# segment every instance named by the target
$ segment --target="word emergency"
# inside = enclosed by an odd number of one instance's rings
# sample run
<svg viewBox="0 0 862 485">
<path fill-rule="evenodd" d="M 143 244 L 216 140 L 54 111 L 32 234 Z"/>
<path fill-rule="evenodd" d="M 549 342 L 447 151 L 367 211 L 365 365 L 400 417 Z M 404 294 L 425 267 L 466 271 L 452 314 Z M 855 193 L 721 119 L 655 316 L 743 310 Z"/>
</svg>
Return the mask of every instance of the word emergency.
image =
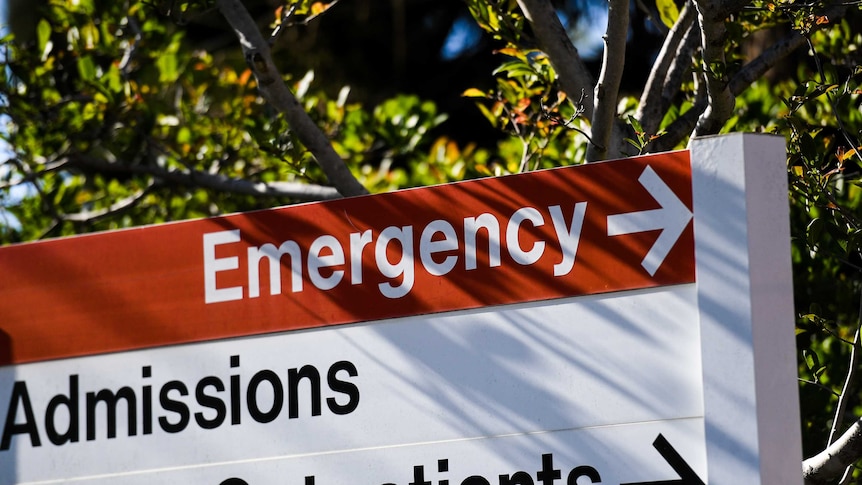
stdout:
<svg viewBox="0 0 862 485">
<path fill-rule="evenodd" d="M 309 282 L 317 289 L 327 291 L 343 284 L 361 285 L 371 267 L 387 280 L 377 284 L 380 293 L 388 299 L 402 298 L 410 293 L 414 285 L 418 267 L 432 276 L 443 277 L 460 265 L 468 272 L 479 267 L 478 241 L 487 239 L 487 263 L 490 268 L 501 266 L 502 253 L 519 265 L 530 266 L 541 260 L 546 253 L 547 242 L 557 244 L 563 257 L 552 266 L 555 278 L 569 274 L 574 266 L 588 202 L 577 202 L 567 218 L 561 205 L 552 205 L 543 210 L 532 207 L 521 207 L 503 221 L 489 212 L 467 217 L 456 223 L 441 219 L 433 220 L 423 227 L 410 225 L 386 227 L 377 233 L 370 229 L 336 237 L 331 234 L 322 234 L 305 247 L 295 239 L 246 247 L 247 286 L 218 286 L 218 275 L 239 271 L 241 256 L 237 255 L 235 245 L 242 244 L 243 235 L 239 229 L 205 233 L 203 239 L 205 303 L 215 303 L 261 297 L 261 265 L 268 269 L 269 295 L 282 295 L 282 260 L 289 259 L 289 292 L 301 293 Z M 548 221 L 552 224 L 556 241 L 541 240 L 530 230 L 546 225 Z M 218 249 L 233 251 L 230 256 L 217 256 Z"/>
</svg>

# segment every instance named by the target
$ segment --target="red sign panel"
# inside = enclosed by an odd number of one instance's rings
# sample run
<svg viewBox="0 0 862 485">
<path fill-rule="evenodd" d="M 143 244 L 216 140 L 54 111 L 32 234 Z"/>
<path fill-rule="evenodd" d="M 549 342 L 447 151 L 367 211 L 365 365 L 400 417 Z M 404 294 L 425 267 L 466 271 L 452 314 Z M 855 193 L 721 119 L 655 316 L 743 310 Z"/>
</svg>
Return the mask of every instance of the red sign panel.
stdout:
<svg viewBox="0 0 862 485">
<path fill-rule="evenodd" d="M 0 364 L 18 363 L 462 309 L 694 282 L 691 173 L 688 151 L 622 160 L 206 219 L 18 245 L 0 249 Z"/>
</svg>

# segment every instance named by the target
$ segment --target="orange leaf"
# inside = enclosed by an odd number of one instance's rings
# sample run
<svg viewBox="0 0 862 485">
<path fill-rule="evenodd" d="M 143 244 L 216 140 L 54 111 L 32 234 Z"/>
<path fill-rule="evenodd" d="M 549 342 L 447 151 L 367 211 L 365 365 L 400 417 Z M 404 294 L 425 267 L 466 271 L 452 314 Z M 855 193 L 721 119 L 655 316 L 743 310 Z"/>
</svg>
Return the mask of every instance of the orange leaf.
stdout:
<svg viewBox="0 0 862 485">
<path fill-rule="evenodd" d="M 311 10 L 312 15 L 318 15 L 323 12 L 328 8 L 328 5 L 327 5 L 322 2 L 316 2 L 311 5 L 310 11 Z"/>
<path fill-rule="evenodd" d="M 494 51 L 495 54 L 501 54 L 512 57 L 519 58 L 524 57 L 518 49 L 508 47 L 506 48 L 502 48 Z"/>
<path fill-rule="evenodd" d="M 862 150 L 862 147 L 852 149 L 848 151 L 844 151 L 843 147 L 839 147 L 837 156 L 838 156 L 839 161 L 843 162 L 852 157 L 858 155 L 858 150 Z"/>
<path fill-rule="evenodd" d="M 252 73 L 251 69 L 246 68 L 240 76 L 238 80 L 239 84 L 243 85 L 247 83 Z"/>
</svg>

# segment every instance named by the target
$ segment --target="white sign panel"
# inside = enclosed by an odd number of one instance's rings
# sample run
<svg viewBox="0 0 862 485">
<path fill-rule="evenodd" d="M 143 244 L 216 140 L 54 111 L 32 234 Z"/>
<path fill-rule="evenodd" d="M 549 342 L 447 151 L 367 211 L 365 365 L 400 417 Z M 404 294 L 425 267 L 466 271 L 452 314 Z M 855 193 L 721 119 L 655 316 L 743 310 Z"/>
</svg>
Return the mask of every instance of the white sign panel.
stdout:
<svg viewBox="0 0 862 485">
<path fill-rule="evenodd" d="M 49 308 L 27 322 L 13 305 L 2 306 L 6 366 L 0 367 L 0 484 L 79 483 L 258 485 L 386 485 L 783 484 L 802 483 L 782 139 L 736 135 L 696 141 L 691 151 L 481 181 L 1 249 L 0 265 L 21 279 L 0 285 L 3 292 L 17 291 L 19 307 L 41 298 Z M 76 274 L 83 288 L 106 290 L 111 297 L 95 304 L 61 283 Z M 105 265 L 84 262 L 83 249 L 102 249 Z"/>
</svg>

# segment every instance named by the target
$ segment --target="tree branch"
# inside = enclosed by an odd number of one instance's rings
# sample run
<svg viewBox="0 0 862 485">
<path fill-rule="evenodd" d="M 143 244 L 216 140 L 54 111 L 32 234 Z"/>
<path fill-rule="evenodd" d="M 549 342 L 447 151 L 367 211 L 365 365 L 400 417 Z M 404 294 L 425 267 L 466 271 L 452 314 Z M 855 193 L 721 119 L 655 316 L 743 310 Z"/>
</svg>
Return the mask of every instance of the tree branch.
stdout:
<svg viewBox="0 0 862 485">
<path fill-rule="evenodd" d="M 734 97 L 740 95 L 750 84 L 759 79 L 769 70 L 785 57 L 805 43 L 805 37 L 797 32 L 791 32 L 747 64 L 735 74 L 728 84 L 729 91 Z M 651 144 L 648 151 L 653 152 L 667 151 L 678 145 L 683 139 L 691 133 L 697 123 L 698 119 L 708 107 L 707 98 L 699 98 L 690 109 L 676 120 L 666 129 L 666 133 Z"/>
<path fill-rule="evenodd" d="M 58 214 L 59 218 L 64 221 L 77 222 L 81 223 L 92 222 L 98 219 L 118 214 L 127 210 L 133 207 L 155 186 L 151 183 L 145 188 L 125 198 L 113 203 L 108 207 L 101 209 L 89 211 L 83 211 L 72 214 Z"/>
<path fill-rule="evenodd" d="M 805 485 L 828 485 L 841 478 L 847 468 L 853 464 L 862 454 L 862 419 L 859 419 L 833 443 L 820 453 L 803 461 L 803 476 Z"/>
<path fill-rule="evenodd" d="M 172 170 L 153 165 L 129 165 L 112 162 L 82 155 L 69 156 L 69 164 L 80 168 L 121 175 L 149 175 L 162 181 L 178 185 L 206 188 L 224 192 L 263 197 L 289 198 L 293 200 L 304 201 L 312 201 L 339 198 L 339 192 L 331 187 L 295 182 L 274 182 L 268 183 L 229 178 L 223 175 L 191 170 L 184 171 Z"/>
<path fill-rule="evenodd" d="M 855 334 L 851 352 L 848 370 L 842 390 L 837 403 L 834 417 L 827 444 L 830 445 L 834 442 L 839 431 L 843 426 L 846 410 L 850 396 L 851 390 L 853 388 L 856 374 L 859 364 L 859 353 L 862 352 L 862 346 L 860 346 L 860 327 L 862 327 L 862 301 L 860 301 L 860 319 Z M 850 470 L 848 466 L 845 470 L 845 477 Z"/>
<path fill-rule="evenodd" d="M 594 91 L 595 82 L 583 62 L 577 50 L 569 38 L 550 2 L 546 0 L 518 0 L 518 3 L 531 25 L 540 47 L 548 56 L 557 73 L 563 91 L 572 99 L 582 99 L 582 106 L 584 114 L 588 119 L 593 119 L 594 104 L 591 96 L 581 96 L 582 93 L 590 93 Z"/>
<path fill-rule="evenodd" d="M 839 483 L 844 484 L 849 480 L 852 469 L 852 464 L 862 456 L 862 430 L 859 419 L 836 441 L 836 435 L 843 424 L 848 403 L 854 385 L 862 348 L 860 337 L 862 330 L 862 295 L 860 295 L 859 317 L 850 356 L 847 374 L 836 407 L 835 414 L 825 450 L 816 456 L 803 461 L 803 472 L 806 485 L 812 485 L 830 482 L 836 478 L 840 478 Z"/>
<path fill-rule="evenodd" d="M 730 91 L 724 49 L 727 38 L 727 33 L 724 21 L 727 15 L 720 7 L 721 2 L 710 0 L 695 0 L 701 32 L 701 40 L 703 63 L 705 75 L 707 94 L 709 102 L 697 122 L 692 137 L 704 136 L 718 133 L 726 122 L 732 115 L 735 104 L 735 98 Z"/>
<path fill-rule="evenodd" d="M 695 52 L 700 46 L 701 38 L 700 40 L 699 29 L 697 22 L 692 22 L 685 34 L 676 56 L 671 65 L 666 76 L 661 95 L 662 109 L 663 112 L 669 108 L 673 99 L 679 91 L 686 74 L 691 70 L 692 64 L 692 57 Z M 695 17 L 694 12 L 691 17 Z"/>
<path fill-rule="evenodd" d="M 659 152 L 668 151 L 674 148 L 686 137 L 690 135 L 699 118 L 706 108 L 708 103 L 706 96 L 698 93 L 696 95 L 697 99 L 692 107 L 668 126 L 664 134 L 653 142 L 650 146 L 650 152 Z"/>
<path fill-rule="evenodd" d="M 641 97 L 635 117 L 639 122 L 646 133 L 653 134 L 657 133 L 662 119 L 669 104 L 665 102 L 665 92 L 671 66 L 685 64 L 681 61 L 688 62 L 688 57 L 684 53 L 680 46 L 684 44 L 684 40 L 693 29 L 695 17 L 695 9 L 690 3 L 686 3 L 676 22 L 669 32 L 653 66 Z"/>
<path fill-rule="evenodd" d="M 855 378 L 857 368 L 859 364 L 859 353 L 862 349 L 860 345 L 860 328 L 858 325 L 852 346 L 848 371 L 842 391 L 840 395 L 827 444 L 830 445 L 834 442 L 839 429 L 843 426 L 844 417 L 847 405 L 847 400 Z M 862 325 L 862 319 L 859 324 Z"/>
<path fill-rule="evenodd" d="M 586 157 L 587 162 L 607 159 L 612 132 L 617 115 L 617 109 L 619 89 L 625 62 L 626 38 L 629 26 L 629 0 L 609 0 L 607 32 L 604 38 L 605 45 L 601 73 L 595 88 L 594 113 L 592 119 L 592 140 L 587 149 Z"/>
<path fill-rule="evenodd" d="M 735 104 L 735 97 L 748 85 L 769 69 L 764 66 L 771 66 L 798 46 L 798 40 L 791 37 L 786 40 L 786 44 L 775 46 L 758 58 L 760 62 L 752 65 L 751 70 L 743 73 L 748 78 L 736 76 L 738 83 L 732 86 L 727 77 L 727 69 L 724 53 L 724 49 L 727 33 L 724 22 L 728 15 L 738 12 L 747 4 L 747 0 L 695 0 L 702 39 L 703 64 L 709 101 L 696 124 L 692 137 L 718 133 L 725 123 L 732 115 Z"/>
<path fill-rule="evenodd" d="M 362 195 L 369 193 L 355 178 L 332 146 L 330 141 L 308 115 L 285 84 L 272 59 L 269 44 L 240 0 L 216 0 L 219 10 L 231 26 L 239 40 L 247 63 L 256 77 L 260 93 L 279 111 L 284 113 L 291 127 L 305 146 L 313 155 L 332 185 L 344 196 Z"/>
<path fill-rule="evenodd" d="M 793 31 L 765 50 L 756 58 L 747 64 L 732 78 L 729 86 L 731 91 L 735 95 L 739 95 L 750 85 L 761 77 L 782 59 L 798 48 L 805 44 L 805 37 L 800 33 Z"/>
<path fill-rule="evenodd" d="M 7 190 L 19 186 L 30 184 L 44 175 L 52 172 L 61 170 L 70 162 L 66 158 L 56 161 L 49 162 L 42 157 L 37 157 L 37 163 L 42 166 L 40 171 L 33 171 L 28 164 L 15 157 L 8 160 L 3 164 L 10 163 L 15 165 L 24 175 L 16 180 L 0 183 L 0 190 Z"/>
</svg>

